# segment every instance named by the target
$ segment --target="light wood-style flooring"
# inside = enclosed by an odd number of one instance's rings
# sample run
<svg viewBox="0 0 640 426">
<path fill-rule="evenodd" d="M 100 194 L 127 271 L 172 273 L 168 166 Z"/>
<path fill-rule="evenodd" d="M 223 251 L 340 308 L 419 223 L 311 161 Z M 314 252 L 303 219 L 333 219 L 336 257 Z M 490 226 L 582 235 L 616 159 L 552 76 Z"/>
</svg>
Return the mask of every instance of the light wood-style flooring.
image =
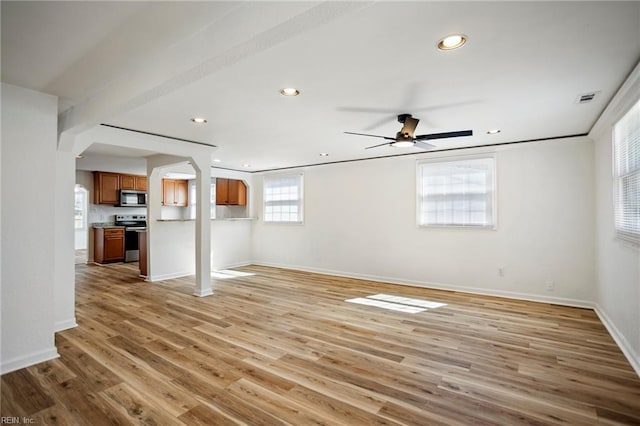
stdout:
<svg viewBox="0 0 640 426">
<path fill-rule="evenodd" d="M 171 425 L 283 424 L 306 425 L 397 425 L 640 424 L 640 380 L 592 310 L 392 285 L 256 266 L 238 268 L 256 275 L 215 281 L 213 297 L 192 297 L 193 277 L 148 284 L 137 278 L 137 263 L 105 266 L 77 265 L 77 328 L 58 333 L 55 340 L 61 358 L 1 376 L 1 415 L 33 418 L 36 424 L 98 425 L 130 424 Z M 348 303 L 344 300 L 378 293 L 401 295 L 447 304 L 415 315 Z"/>
</svg>

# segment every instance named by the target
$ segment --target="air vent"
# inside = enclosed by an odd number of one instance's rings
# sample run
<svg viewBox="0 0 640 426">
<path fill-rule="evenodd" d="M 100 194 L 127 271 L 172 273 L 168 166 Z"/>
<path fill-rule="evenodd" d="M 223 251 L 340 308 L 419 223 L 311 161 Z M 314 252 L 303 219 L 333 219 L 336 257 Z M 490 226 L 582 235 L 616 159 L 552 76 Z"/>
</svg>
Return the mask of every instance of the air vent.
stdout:
<svg viewBox="0 0 640 426">
<path fill-rule="evenodd" d="M 576 98 L 576 102 L 579 104 L 589 103 L 589 102 L 593 101 L 596 96 L 601 92 L 598 91 L 596 92 L 592 92 L 581 94 Z"/>
</svg>

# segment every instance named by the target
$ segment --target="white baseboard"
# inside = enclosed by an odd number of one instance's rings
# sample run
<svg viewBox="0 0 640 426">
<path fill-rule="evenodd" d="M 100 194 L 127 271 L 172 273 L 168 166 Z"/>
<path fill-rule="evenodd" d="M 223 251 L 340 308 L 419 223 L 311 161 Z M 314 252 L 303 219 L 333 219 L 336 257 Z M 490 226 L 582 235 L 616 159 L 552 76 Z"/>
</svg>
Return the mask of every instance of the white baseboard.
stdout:
<svg viewBox="0 0 640 426">
<path fill-rule="evenodd" d="M 166 274 L 147 276 L 146 281 L 153 282 L 166 280 L 185 277 L 186 276 L 195 275 L 195 271 L 184 271 L 182 272 L 178 272 Z"/>
<path fill-rule="evenodd" d="M 161 281 L 170 279 L 181 278 L 187 276 L 195 275 L 195 271 L 191 271 L 187 272 L 186 271 L 182 272 L 178 272 L 174 273 L 157 275 L 149 276 L 139 276 L 146 279 L 146 281 L 151 282 Z M 243 261 L 229 264 L 215 269 L 217 270 L 228 269 L 247 266 L 253 264 L 253 262 L 247 261 Z"/>
<path fill-rule="evenodd" d="M 78 326 L 75 316 L 74 317 L 67 320 L 59 321 L 54 324 L 54 332 L 60 332 L 69 329 L 74 328 Z"/>
<path fill-rule="evenodd" d="M 256 264 L 250 261 L 241 261 L 243 262 L 238 262 L 230 264 L 215 268 L 212 269 L 216 271 L 222 270 L 235 268 L 247 266 L 254 264 Z"/>
<path fill-rule="evenodd" d="M 0 374 L 5 374 L 22 368 L 60 357 L 55 346 L 54 347 L 9 360 L 10 361 L 3 361 L 0 367 Z"/>
<path fill-rule="evenodd" d="M 640 355 L 635 351 L 621 332 L 617 328 L 600 305 L 596 304 L 595 309 L 594 310 L 608 331 L 629 362 L 636 373 L 640 376 Z"/>
<path fill-rule="evenodd" d="M 257 265 L 310 272 L 342 277 L 352 278 L 385 283 L 405 285 L 416 287 L 443 290 L 499 297 L 553 304 L 565 306 L 594 309 L 595 305 L 593 302 L 575 299 L 546 296 L 534 294 L 513 292 L 473 287 L 467 287 L 441 283 L 427 282 L 400 279 L 395 277 L 389 277 L 361 274 L 357 274 L 341 271 L 329 270 L 320 268 L 304 267 L 278 264 L 269 262 L 262 262 L 256 261 L 252 263 Z"/>
<path fill-rule="evenodd" d="M 203 289 L 202 293 L 196 290 L 195 292 L 194 290 L 193 296 L 200 297 L 206 297 L 214 294 L 213 290 L 210 288 L 206 289 Z"/>
</svg>

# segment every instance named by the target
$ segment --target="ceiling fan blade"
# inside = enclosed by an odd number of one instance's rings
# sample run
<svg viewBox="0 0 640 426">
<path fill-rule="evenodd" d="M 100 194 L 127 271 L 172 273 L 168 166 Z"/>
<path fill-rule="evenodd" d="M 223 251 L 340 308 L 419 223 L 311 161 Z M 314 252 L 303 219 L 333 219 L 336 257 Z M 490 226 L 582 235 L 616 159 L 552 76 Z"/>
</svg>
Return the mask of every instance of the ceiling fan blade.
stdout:
<svg viewBox="0 0 640 426">
<path fill-rule="evenodd" d="M 408 135 L 408 137 L 413 138 L 415 130 L 420 120 L 412 117 L 407 117 L 404 122 L 404 124 L 401 130 L 402 135 L 403 134 Z"/>
<path fill-rule="evenodd" d="M 368 134 L 351 132 L 343 132 L 346 134 L 357 135 L 371 137 L 382 138 L 387 140 L 391 140 L 395 141 L 395 138 L 388 137 L 384 136 Z"/>
<path fill-rule="evenodd" d="M 415 141 L 414 144 L 415 147 L 422 149 L 429 150 L 435 148 L 437 148 L 437 146 L 426 142 L 419 141 Z"/>
<path fill-rule="evenodd" d="M 365 131 L 370 131 L 380 127 L 383 125 L 393 122 L 395 118 L 397 115 L 387 115 L 377 120 L 364 128 Z"/>
<path fill-rule="evenodd" d="M 420 135 L 415 136 L 414 140 L 418 141 L 423 140 L 428 140 L 439 139 L 459 137 L 470 136 L 474 135 L 472 130 L 462 130 L 464 131 L 459 131 L 439 133 Z"/>
<path fill-rule="evenodd" d="M 384 144 L 380 144 L 372 146 L 367 147 L 364 149 L 369 149 L 383 146 L 387 145 L 391 145 L 391 143 L 382 143 Z"/>
<path fill-rule="evenodd" d="M 442 104 L 438 104 L 427 106 L 417 107 L 411 108 L 411 111 L 415 113 L 418 112 L 424 112 L 437 111 L 450 108 L 463 107 L 468 105 L 472 105 L 484 102 L 484 100 L 480 99 L 472 99 L 472 100 Z"/>
</svg>

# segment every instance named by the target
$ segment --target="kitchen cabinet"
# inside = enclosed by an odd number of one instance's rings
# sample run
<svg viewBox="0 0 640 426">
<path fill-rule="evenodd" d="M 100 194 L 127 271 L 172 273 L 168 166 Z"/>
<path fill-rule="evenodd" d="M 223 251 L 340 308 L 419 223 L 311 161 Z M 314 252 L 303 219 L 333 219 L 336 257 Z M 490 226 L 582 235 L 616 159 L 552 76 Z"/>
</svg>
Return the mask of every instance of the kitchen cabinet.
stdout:
<svg viewBox="0 0 640 426">
<path fill-rule="evenodd" d="M 147 191 L 147 176 L 131 175 L 107 172 L 102 172 L 98 171 L 94 173 L 94 204 L 100 204 L 117 205 L 119 202 L 119 190 L 123 189 L 128 190 Z"/>
<path fill-rule="evenodd" d="M 114 205 L 118 204 L 119 200 L 120 179 L 120 175 L 116 173 L 102 172 L 94 172 L 94 204 L 107 204 Z"/>
<path fill-rule="evenodd" d="M 146 176 L 135 176 L 135 190 L 140 191 L 147 191 L 148 187 L 147 178 Z"/>
<path fill-rule="evenodd" d="M 99 264 L 124 261 L 125 257 L 125 232 L 124 227 L 112 228 L 105 228 L 99 227 L 94 229 L 94 261 Z"/>
<path fill-rule="evenodd" d="M 129 175 L 120 175 L 120 189 L 126 190 L 147 191 L 147 176 Z"/>
<path fill-rule="evenodd" d="M 140 276 L 147 277 L 147 231 L 138 231 L 138 238 L 139 256 L 139 260 Z"/>
<path fill-rule="evenodd" d="M 163 193 L 163 205 L 168 206 L 178 206 L 183 207 L 188 205 L 188 180 L 163 179 L 162 183 Z"/>
<path fill-rule="evenodd" d="M 243 181 L 239 180 L 222 178 L 216 178 L 216 205 L 238 205 L 242 206 L 246 205 L 246 186 Z"/>
</svg>

